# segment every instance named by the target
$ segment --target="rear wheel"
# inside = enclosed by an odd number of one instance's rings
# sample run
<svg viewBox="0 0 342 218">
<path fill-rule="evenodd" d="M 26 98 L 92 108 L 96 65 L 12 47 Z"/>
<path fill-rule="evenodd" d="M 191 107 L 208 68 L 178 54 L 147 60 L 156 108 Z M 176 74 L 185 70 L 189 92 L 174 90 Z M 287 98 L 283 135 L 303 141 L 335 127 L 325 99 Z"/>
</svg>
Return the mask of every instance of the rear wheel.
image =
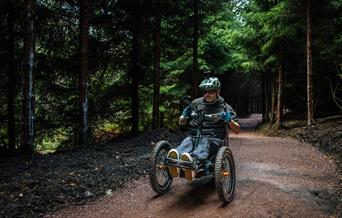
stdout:
<svg viewBox="0 0 342 218">
<path fill-rule="evenodd" d="M 163 194 L 167 192 L 170 188 L 172 182 L 172 178 L 167 166 L 164 164 L 164 160 L 167 155 L 168 151 L 171 149 L 171 145 L 166 141 L 159 141 L 155 146 L 152 153 L 151 158 L 151 167 L 149 175 L 150 179 L 150 183 L 153 190 L 159 194 Z"/>
<path fill-rule="evenodd" d="M 225 146 L 220 148 L 217 154 L 215 162 L 215 182 L 216 190 L 220 199 L 225 203 L 228 203 L 232 201 L 234 196 L 235 186 L 236 177 L 235 172 L 235 166 L 233 156 L 231 150 L 227 147 Z"/>
</svg>

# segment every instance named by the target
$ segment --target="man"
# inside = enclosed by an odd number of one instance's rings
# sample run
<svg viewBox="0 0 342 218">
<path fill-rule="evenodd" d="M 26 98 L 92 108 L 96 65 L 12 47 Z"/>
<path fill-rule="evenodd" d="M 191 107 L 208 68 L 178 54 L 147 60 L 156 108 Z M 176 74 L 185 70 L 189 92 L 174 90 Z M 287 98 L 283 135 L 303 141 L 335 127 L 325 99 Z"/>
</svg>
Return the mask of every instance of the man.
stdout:
<svg viewBox="0 0 342 218">
<path fill-rule="evenodd" d="M 240 133 L 240 128 L 236 114 L 232 107 L 226 103 L 220 95 L 221 84 L 217 77 L 209 77 L 201 82 L 199 88 L 204 91 L 204 96 L 200 98 L 195 99 L 192 103 L 195 107 L 203 109 L 206 114 L 220 114 L 221 118 L 204 119 L 202 130 L 202 137 L 196 149 L 193 148 L 193 138 L 196 134 L 198 118 L 195 116 L 191 116 L 192 112 L 192 108 L 189 106 L 184 109 L 179 119 L 179 125 L 185 125 L 190 121 L 189 130 L 189 134 L 176 149 L 171 149 L 168 153 L 168 158 L 192 162 L 195 161 L 205 161 L 209 156 L 209 154 L 216 154 L 221 144 L 221 140 L 225 138 L 226 133 L 225 128 L 226 124 L 236 134 Z M 196 172 L 185 168 L 185 178 L 191 181 L 195 176 Z M 170 176 L 177 177 L 179 173 L 179 169 L 177 167 L 169 166 Z"/>
</svg>

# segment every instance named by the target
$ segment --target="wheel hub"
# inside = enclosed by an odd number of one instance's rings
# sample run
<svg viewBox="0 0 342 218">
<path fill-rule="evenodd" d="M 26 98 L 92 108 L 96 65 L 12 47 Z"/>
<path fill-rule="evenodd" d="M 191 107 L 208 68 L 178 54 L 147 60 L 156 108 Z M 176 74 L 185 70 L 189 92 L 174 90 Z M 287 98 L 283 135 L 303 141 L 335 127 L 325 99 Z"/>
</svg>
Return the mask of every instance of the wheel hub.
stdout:
<svg viewBox="0 0 342 218">
<path fill-rule="evenodd" d="M 156 166 L 158 167 L 157 168 L 160 170 L 164 170 L 166 168 L 164 164 L 160 164 Z"/>
<path fill-rule="evenodd" d="M 223 171 L 222 174 L 222 176 L 227 177 L 231 175 L 229 171 Z"/>
</svg>

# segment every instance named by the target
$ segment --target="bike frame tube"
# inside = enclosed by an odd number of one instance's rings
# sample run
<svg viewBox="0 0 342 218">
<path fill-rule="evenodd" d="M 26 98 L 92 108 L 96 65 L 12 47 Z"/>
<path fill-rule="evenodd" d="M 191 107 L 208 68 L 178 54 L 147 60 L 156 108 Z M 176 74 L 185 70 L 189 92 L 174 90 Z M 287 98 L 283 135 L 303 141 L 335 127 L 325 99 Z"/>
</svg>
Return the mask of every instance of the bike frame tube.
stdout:
<svg viewBox="0 0 342 218">
<path fill-rule="evenodd" d="M 199 122 L 196 134 L 195 141 L 192 151 L 194 151 L 197 147 L 201 139 L 202 131 L 202 127 L 204 112 L 202 111 L 198 111 L 196 112 L 199 116 Z"/>
</svg>

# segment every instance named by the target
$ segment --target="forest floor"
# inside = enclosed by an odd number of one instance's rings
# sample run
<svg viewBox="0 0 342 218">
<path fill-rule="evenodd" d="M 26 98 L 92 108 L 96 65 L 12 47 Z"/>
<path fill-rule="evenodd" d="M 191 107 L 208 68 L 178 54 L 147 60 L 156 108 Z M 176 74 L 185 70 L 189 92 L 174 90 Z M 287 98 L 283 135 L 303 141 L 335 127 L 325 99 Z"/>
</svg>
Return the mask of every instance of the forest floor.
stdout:
<svg viewBox="0 0 342 218">
<path fill-rule="evenodd" d="M 43 155 L 35 154 L 30 157 L 18 157 L 14 158 L 0 159 L 0 217 L 42 217 L 45 213 L 53 211 L 72 205 L 81 205 L 87 202 L 96 200 L 100 196 L 109 196 L 129 181 L 140 178 L 142 176 L 146 175 L 149 169 L 149 156 L 155 143 L 163 139 L 176 144 L 184 137 L 184 133 L 171 133 L 163 129 L 160 129 L 147 132 L 137 137 L 129 139 L 119 140 L 112 143 L 99 144 L 75 150 Z"/>
<path fill-rule="evenodd" d="M 229 207 L 218 207 L 222 209 L 217 211 L 218 198 L 213 188 L 207 189 L 209 180 L 201 180 L 188 183 L 184 181 L 175 181 L 169 194 L 161 197 L 156 197 L 148 183 L 149 155 L 155 143 L 161 139 L 170 141 L 174 145 L 178 144 L 184 137 L 185 133 L 171 133 L 163 129 L 150 131 L 132 139 L 122 140 L 111 143 L 95 145 L 73 151 L 44 155 L 35 155 L 29 158 L 20 157 L 1 160 L 0 165 L 0 217 L 39 217 L 43 216 L 72 217 L 129 217 L 136 216 L 140 217 L 161 216 L 167 212 L 163 208 L 175 210 L 177 205 L 182 207 L 179 215 L 190 215 L 186 210 L 187 205 L 191 210 L 201 206 L 199 212 L 209 210 L 201 217 L 212 216 L 209 211 L 216 211 L 218 216 L 228 213 L 236 217 L 247 215 L 264 216 L 311 215 L 315 217 L 327 217 L 341 213 L 341 168 L 337 168 L 335 162 L 340 154 L 341 124 L 339 119 L 324 120 L 313 129 L 302 127 L 297 124 L 292 124 L 293 128 L 288 128 L 287 133 L 261 130 L 263 133 L 294 137 L 300 140 L 315 140 L 310 142 L 319 147 L 329 147 L 330 155 L 326 155 L 307 143 L 291 139 L 284 139 L 276 137 L 264 137 L 252 131 L 244 132 L 237 136 L 232 136 L 232 149 L 235 156 L 237 167 L 237 180 L 236 197 Z M 243 120 L 240 122 L 248 129 L 253 129 L 257 119 Z M 334 133 L 326 129 L 334 128 Z M 325 142 L 328 146 L 319 146 Z M 322 131 L 328 131 L 321 136 Z M 289 135 L 292 130 L 294 135 Z M 297 137 L 296 132 L 302 137 Z M 334 158 L 330 158 L 332 153 Z"/>
</svg>

